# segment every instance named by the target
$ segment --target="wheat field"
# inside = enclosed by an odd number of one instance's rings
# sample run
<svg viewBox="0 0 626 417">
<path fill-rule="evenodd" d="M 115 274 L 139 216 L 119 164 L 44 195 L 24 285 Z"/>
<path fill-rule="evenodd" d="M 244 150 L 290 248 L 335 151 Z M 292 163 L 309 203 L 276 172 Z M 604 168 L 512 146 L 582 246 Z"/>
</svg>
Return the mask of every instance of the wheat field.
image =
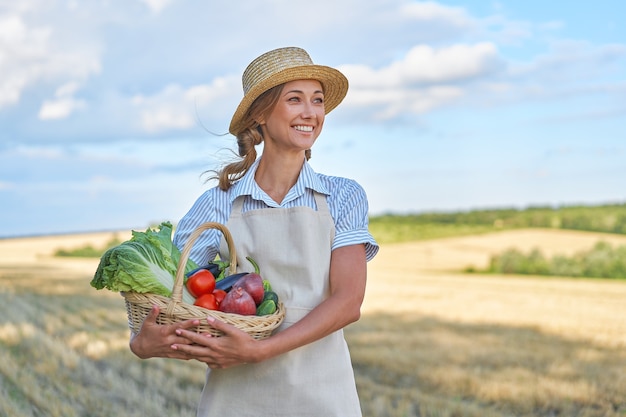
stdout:
<svg viewBox="0 0 626 417">
<path fill-rule="evenodd" d="M 512 246 L 524 250 L 537 247 L 547 254 L 570 254 L 590 247 L 599 240 L 626 245 L 626 237 L 592 233 L 533 229 L 383 246 L 377 258 L 369 264 L 368 287 L 361 320 L 345 329 L 352 355 L 364 416 L 500 416 L 626 416 L 626 282 L 620 281 L 463 274 L 459 271 L 468 266 L 483 267 L 492 255 Z M 97 248 L 114 239 L 129 239 L 129 231 L 0 240 L 0 416 L 183 416 L 193 416 L 204 376 L 203 364 L 161 359 L 139 360 L 128 351 L 128 332 L 123 300 L 118 294 L 95 290 L 88 285 L 99 260 L 54 257 L 52 253 L 61 248 L 69 249 L 91 244 Z"/>
</svg>

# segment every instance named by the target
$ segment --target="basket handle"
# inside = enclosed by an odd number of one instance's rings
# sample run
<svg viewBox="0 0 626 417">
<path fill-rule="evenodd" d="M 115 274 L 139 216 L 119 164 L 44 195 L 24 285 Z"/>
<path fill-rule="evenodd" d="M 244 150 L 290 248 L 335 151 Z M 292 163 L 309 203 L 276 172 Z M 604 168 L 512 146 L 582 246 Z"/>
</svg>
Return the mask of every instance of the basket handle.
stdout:
<svg viewBox="0 0 626 417">
<path fill-rule="evenodd" d="M 190 253 L 195 242 L 204 231 L 211 229 L 217 229 L 221 231 L 227 243 L 230 260 L 229 270 L 231 275 L 232 274 L 236 273 L 237 263 L 236 252 L 232 236 L 229 230 L 222 224 L 214 222 L 207 222 L 198 226 L 190 235 L 181 253 L 180 260 L 177 270 L 173 289 L 171 299 L 178 302 L 182 301 L 183 286 L 185 274 L 185 269 Z"/>
</svg>

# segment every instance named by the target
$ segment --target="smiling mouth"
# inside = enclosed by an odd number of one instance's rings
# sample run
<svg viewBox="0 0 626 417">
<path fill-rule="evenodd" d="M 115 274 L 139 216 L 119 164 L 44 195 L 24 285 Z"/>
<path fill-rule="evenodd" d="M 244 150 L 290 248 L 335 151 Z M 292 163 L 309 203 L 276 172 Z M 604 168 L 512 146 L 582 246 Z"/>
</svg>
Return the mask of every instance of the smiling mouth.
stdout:
<svg viewBox="0 0 626 417">
<path fill-rule="evenodd" d="M 296 129 L 294 130 L 305 132 L 311 132 L 313 131 L 313 127 L 312 126 L 308 126 L 298 125 L 293 127 Z"/>
</svg>

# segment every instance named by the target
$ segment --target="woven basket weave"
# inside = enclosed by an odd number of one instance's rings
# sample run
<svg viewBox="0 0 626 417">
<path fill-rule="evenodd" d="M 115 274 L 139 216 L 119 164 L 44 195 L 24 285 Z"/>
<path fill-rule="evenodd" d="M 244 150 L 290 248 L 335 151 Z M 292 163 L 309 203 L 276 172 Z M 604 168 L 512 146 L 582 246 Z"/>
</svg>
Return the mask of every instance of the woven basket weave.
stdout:
<svg viewBox="0 0 626 417">
<path fill-rule="evenodd" d="M 138 333 L 144 320 L 154 305 L 158 306 L 160 310 L 157 319 L 158 324 L 171 324 L 190 319 L 200 319 L 200 324 L 191 330 L 201 333 L 206 333 L 220 337 L 223 333 L 208 325 L 206 318 L 210 316 L 216 319 L 230 324 L 244 331 L 257 339 L 267 338 L 283 321 L 285 314 L 285 307 L 280 301 L 275 313 L 263 316 L 250 316 L 228 313 L 207 309 L 182 302 L 182 298 L 185 273 L 185 266 L 194 243 L 203 232 L 209 229 L 217 229 L 221 231 L 227 243 L 230 257 L 229 275 L 236 273 L 237 257 L 232 237 L 227 227 L 219 223 L 207 222 L 197 227 L 191 234 L 181 253 L 171 298 L 151 293 L 122 292 L 125 301 L 128 317 L 129 326 L 132 332 Z"/>
</svg>

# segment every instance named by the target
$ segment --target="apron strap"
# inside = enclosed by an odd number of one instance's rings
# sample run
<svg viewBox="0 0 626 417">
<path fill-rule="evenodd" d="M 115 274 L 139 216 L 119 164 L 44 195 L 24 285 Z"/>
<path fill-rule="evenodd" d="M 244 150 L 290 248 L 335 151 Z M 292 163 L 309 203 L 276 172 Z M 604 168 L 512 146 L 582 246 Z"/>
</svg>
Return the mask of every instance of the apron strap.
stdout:
<svg viewBox="0 0 626 417">
<path fill-rule="evenodd" d="M 247 195 L 241 195 L 237 197 L 236 197 L 232 205 L 230 217 L 240 217 L 241 214 L 243 209 L 243 203 L 246 196 Z"/>
<path fill-rule="evenodd" d="M 329 207 L 328 207 L 326 195 L 318 192 L 314 190 L 314 197 L 316 204 L 318 213 L 319 212 L 326 213 L 330 213 Z"/>
</svg>

